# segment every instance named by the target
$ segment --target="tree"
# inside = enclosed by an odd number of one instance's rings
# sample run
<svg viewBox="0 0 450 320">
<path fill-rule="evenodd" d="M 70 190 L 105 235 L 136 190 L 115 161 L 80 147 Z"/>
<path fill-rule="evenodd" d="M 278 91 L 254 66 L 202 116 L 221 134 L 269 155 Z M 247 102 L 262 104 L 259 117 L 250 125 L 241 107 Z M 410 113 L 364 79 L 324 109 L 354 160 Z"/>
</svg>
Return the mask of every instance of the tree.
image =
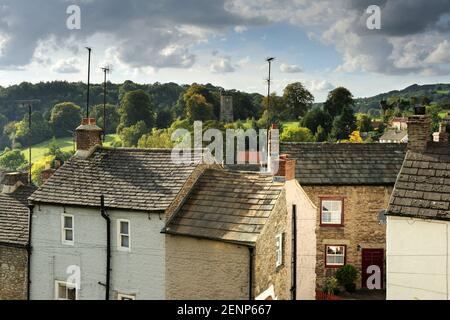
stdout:
<svg viewBox="0 0 450 320">
<path fill-rule="evenodd" d="M 314 142 L 314 137 L 310 130 L 308 128 L 300 127 L 288 127 L 283 130 L 283 131 L 280 137 L 280 140 L 286 142 Z"/>
<path fill-rule="evenodd" d="M 181 116 L 185 115 L 189 112 L 187 108 L 188 108 L 187 104 L 193 95 L 199 95 L 203 96 L 206 102 L 212 106 L 212 112 L 213 116 L 208 119 L 212 120 L 215 119 L 219 119 L 220 115 L 220 107 L 219 92 L 213 92 L 213 87 L 210 85 L 201 85 L 194 83 L 181 95 L 177 103 L 176 109 L 183 113 L 176 116 Z"/>
<path fill-rule="evenodd" d="M 363 140 L 361 136 L 359 131 L 353 131 L 349 136 L 347 141 L 344 142 L 355 143 L 363 143 Z"/>
<path fill-rule="evenodd" d="M 58 160 L 62 162 L 63 163 L 70 159 L 72 157 L 73 153 L 74 152 L 66 152 L 62 151 L 55 138 L 53 138 L 53 139 L 49 145 L 48 144 L 48 149 L 45 155 L 48 156 L 52 156 L 54 160 Z"/>
<path fill-rule="evenodd" d="M 156 127 L 162 129 L 160 128 L 165 128 L 169 127 L 173 119 L 170 110 L 166 109 L 163 109 L 158 112 L 157 111 L 156 120 Z"/>
<path fill-rule="evenodd" d="M 144 121 L 140 121 L 135 124 L 128 127 L 124 127 L 119 133 L 122 143 L 124 147 L 136 147 L 137 144 L 139 140 L 144 134 L 148 132 L 148 128 L 146 126 Z"/>
<path fill-rule="evenodd" d="M 16 149 L 12 150 L 6 149 L 0 156 L 0 167 L 8 170 L 15 171 L 16 171 L 26 166 L 28 163 L 25 158 L 25 157 L 21 151 Z"/>
<path fill-rule="evenodd" d="M 314 97 L 300 82 L 296 82 L 290 84 L 286 86 L 283 93 L 283 97 L 286 107 L 285 113 L 286 113 L 285 117 L 289 119 L 293 119 L 297 120 L 299 117 L 304 116 L 311 107 L 314 101 Z"/>
<path fill-rule="evenodd" d="M 319 125 L 316 130 L 316 132 L 314 136 L 315 140 L 315 141 L 319 142 L 323 142 L 327 140 L 328 136 L 327 132 L 325 131 L 321 125 Z"/>
<path fill-rule="evenodd" d="M 133 90 L 135 91 L 130 91 L 125 94 L 122 99 L 119 111 L 120 115 L 120 127 L 129 127 L 135 124 L 142 120 L 148 129 L 153 128 L 154 122 L 153 105 L 148 94 L 142 90 Z"/>
<path fill-rule="evenodd" d="M 357 128 L 360 132 L 368 132 L 373 131 L 372 122 L 370 117 L 366 114 L 359 114 L 358 113 L 356 122 Z"/>
<path fill-rule="evenodd" d="M 71 136 L 73 131 L 80 125 L 81 121 L 81 108 L 73 103 L 71 102 L 64 102 L 55 105 L 52 110 L 51 115 L 50 121 L 53 128 L 53 132 L 56 137 L 64 137 Z"/>
<path fill-rule="evenodd" d="M 334 121 L 333 120 L 333 125 L 331 133 L 331 137 L 338 140 L 346 139 L 356 128 L 356 122 L 354 114 L 352 109 L 349 105 L 343 108 L 343 109 L 340 115 L 336 117 Z"/>
<path fill-rule="evenodd" d="M 106 134 L 110 134 L 115 133 L 119 124 L 120 118 L 117 106 L 110 104 L 106 104 L 105 108 L 106 118 Z M 104 124 L 103 117 L 104 112 L 102 104 L 93 106 L 92 111 L 92 115 L 96 120 L 98 126 L 102 128 Z"/>
<path fill-rule="evenodd" d="M 305 115 L 302 120 L 302 126 L 306 127 L 311 130 L 312 133 L 315 134 L 317 133 L 317 129 L 320 125 L 327 136 L 331 130 L 332 122 L 331 116 L 325 111 L 319 108 L 314 108 Z"/>
<path fill-rule="evenodd" d="M 29 146 L 29 140 L 31 137 L 31 144 L 33 145 L 47 140 L 52 137 L 52 131 L 48 122 L 45 120 L 40 112 L 33 112 L 31 116 L 31 135 L 30 135 L 28 114 L 25 115 L 22 121 L 16 123 L 16 138 L 19 143 L 23 146 Z"/>
<path fill-rule="evenodd" d="M 206 101 L 205 97 L 199 94 L 192 94 L 186 102 L 187 118 L 192 122 L 199 120 L 202 121 L 210 120 L 214 119 L 213 108 L 211 104 Z"/>
<path fill-rule="evenodd" d="M 170 130 L 166 129 L 156 129 L 154 128 L 151 133 L 143 135 L 139 140 L 138 143 L 138 147 L 141 148 L 169 148 L 173 147 L 173 144 L 171 140 L 171 135 Z"/>
<path fill-rule="evenodd" d="M 271 124 L 272 123 L 283 120 L 287 120 L 287 118 L 285 118 L 287 114 L 286 110 L 286 106 L 282 97 L 278 96 L 274 93 L 273 92 L 270 96 L 270 107 L 269 105 L 269 101 L 266 96 L 265 98 L 264 96 L 262 103 L 264 111 L 262 116 L 264 116 L 264 114 L 267 110 L 267 114 L 268 120 Z"/>
<path fill-rule="evenodd" d="M 324 110 L 328 112 L 332 118 L 337 116 L 342 113 L 343 109 L 346 107 L 353 107 L 354 103 L 353 96 L 349 90 L 343 87 L 339 87 L 329 92 L 329 93 L 326 101 L 324 105 Z"/>
</svg>

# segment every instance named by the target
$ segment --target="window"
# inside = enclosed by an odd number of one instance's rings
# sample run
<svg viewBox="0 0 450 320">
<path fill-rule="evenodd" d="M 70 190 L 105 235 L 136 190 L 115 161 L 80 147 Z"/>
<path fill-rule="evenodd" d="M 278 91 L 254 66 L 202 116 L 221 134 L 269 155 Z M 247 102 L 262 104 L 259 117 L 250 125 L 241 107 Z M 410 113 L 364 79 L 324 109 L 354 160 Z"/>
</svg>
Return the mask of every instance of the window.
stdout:
<svg viewBox="0 0 450 320">
<path fill-rule="evenodd" d="M 118 293 L 118 300 L 136 300 L 136 296 L 134 295 L 126 294 Z"/>
<path fill-rule="evenodd" d="M 77 300 L 77 294 L 78 296 L 77 290 L 75 284 L 60 281 L 56 281 L 55 284 L 55 299 L 58 300 Z"/>
<path fill-rule="evenodd" d="M 72 245 L 74 244 L 74 217 L 73 215 L 63 214 L 62 217 L 61 221 L 62 235 L 62 242 L 63 244 Z"/>
<path fill-rule="evenodd" d="M 343 266 L 345 263 L 345 253 L 346 247 L 344 246 L 326 246 L 326 266 L 329 267 L 336 267 Z"/>
<path fill-rule="evenodd" d="M 343 199 L 321 199 L 321 225 L 343 225 Z"/>
<path fill-rule="evenodd" d="M 281 233 L 276 236 L 276 267 L 278 267 L 282 265 L 283 263 L 283 234 Z"/>
<path fill-rule="evenodd" d="M 119 250 L 125 251 L 129 251 L 130 249 L 130 222 L 127 220 L 120 219 L 119 218 L 117 227 L 118 233 L 117 241 L 118 241 L 117 245 Z"/>
</svg>

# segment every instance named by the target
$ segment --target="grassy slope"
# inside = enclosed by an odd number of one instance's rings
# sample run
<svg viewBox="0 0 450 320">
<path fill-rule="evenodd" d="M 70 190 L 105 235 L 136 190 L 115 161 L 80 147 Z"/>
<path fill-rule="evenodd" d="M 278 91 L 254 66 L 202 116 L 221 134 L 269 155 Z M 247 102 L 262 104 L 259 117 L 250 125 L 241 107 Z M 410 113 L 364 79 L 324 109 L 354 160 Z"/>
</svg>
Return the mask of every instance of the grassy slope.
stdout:
<svg viewBox="0 0 450 320">
<path fill-rule="evenodd" d="M 32 162 L 38 161 L 45 156 L 46 152 L 47 154 L 49 144 L 53 141 L 51 139 L 36 145 L 32 146 Z M 56 142 L 61 149 L 63 151 L 67 152 L 73 150 L 74 147 L 73 138 L 71 137 L 62 138 L 56 139 Z M 120 138 L 115 134 L 107 135 L 106 141 L 104 145 L 107 146 L 111 146 L 113 142 L 118 140 Z M 28 148 L 22 151 L 22 152 L 28 160 Z"/>
</svg>

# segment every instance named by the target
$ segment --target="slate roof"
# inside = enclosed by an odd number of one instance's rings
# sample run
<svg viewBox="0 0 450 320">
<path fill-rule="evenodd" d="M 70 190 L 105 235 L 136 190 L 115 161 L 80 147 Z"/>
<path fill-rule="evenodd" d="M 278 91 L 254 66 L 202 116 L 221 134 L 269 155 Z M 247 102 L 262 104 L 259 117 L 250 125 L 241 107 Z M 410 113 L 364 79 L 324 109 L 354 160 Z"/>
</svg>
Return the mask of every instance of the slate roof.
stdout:
<svg viewBox="0 0 450 320">
<path fill-rule="evenodd" d="M 406 144 L 383 144 L 379 143 L 363 144 L 341 143 L 342 144 L 326 143 L 280 143 L 280 153 L 285 154 L 289 154 L 291 158 L 296 159 L 296 178 L 301 185 L 394 185 L 398 174 L 401 168 L 406 152 Z"/>
<path fill-rule="evenodd" d="M 408 151 L 406 158 L 396 183 L 387 212 L 388 215 L 394 215 L 412 217 L 418 217 L 428 219 L 435 219 L 450 220 L 450 143 L 429 143 L 428 147 L 425 153 L 420 153 Z"/>
<path fill-rule="evenodd" d="M 97 147 L 87 159 L 73 157 L 55 172 L 53 176 L 30 197 L 31 202 L 39 203 L 62 204 L 68 205 L 99 207 L 101 194 L 105 195 L 105 207 L 114 208 L 148 211 L 162 211 L 166 209 L 180 190 L 187 179 L 195 168 L 197 164 L 177 164 L 171 161 L 171 149 L 142 149 Z"/>
<path fill-rule="evenodd" d="M 24 246 L 28 244 L 28 221 L 29 215 L 27 203 L 27 199 L 37 188 L 33 186 L 20 186 L 14 193 L 8 194 L 0 193 L 0 244 L 6 244 Z"/>
<path fill-rule="evenodd" d="M 381 140 L 388 141 L 401 141 L 401 140 L 406 138 L 408 134 L 407 131 L 408 130 L 388 130 L 379 138 L 380 142 Z"/>
<path fill-rule="evenodd" d="M 233 172 L 225 170 L 207 169 L 199 179 L 185 200 L 181 207 L 168 222 L 164 232 L 174 234 L 190 236 L 243 244 L 252 246 L 256 241 L 275 205 L 283 188 L 282 184 L 272 182 L 272 176 L 257 173 L 245 172 Z"/>
</svg>

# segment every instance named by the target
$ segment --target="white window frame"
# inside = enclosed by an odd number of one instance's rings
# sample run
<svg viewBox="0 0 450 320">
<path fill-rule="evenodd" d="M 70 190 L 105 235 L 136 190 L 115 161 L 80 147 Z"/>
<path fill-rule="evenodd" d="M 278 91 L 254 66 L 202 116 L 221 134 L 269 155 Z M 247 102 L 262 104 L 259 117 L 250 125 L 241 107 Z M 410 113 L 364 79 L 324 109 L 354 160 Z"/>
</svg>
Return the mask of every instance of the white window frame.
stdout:
<svg viewBox="0 0 450 320">
<path fill-rule="evenodd" d="M 55 283 L 55 300 L 70 300 L 68 299 L 60 298 L 59 295 L 59 286 L 62 285 L 66 286 L 66 287 L 71 289 L 75 289 L 75 300 L 78 300 L 78 289 L 76 288 L 76 284 L 72 283 L 69 283 L 64 281 L 60 281 L 56 280 Z"/>
<path fill-rule="evenodd" d="M 278 234 L 277 234 L 275 238 L 276 250 L 275 249 L 276 255 L 276 268 L 277 268 L 283 265 L 283 253 L 284 249 L 283 246 L 284 234 L 282 233 Z"/>
<path fill-rule="evenodd" d="M 343 217 L 344 209 L 343 211 L 344 204 L 343 199 L 327 199 L 325 198 L 321 200 L 321 209 L 320 207 L 321 215 L 320 217 L 321 221 L 321 225 L 343 225 Z M 331 216 L 334 214 L 339 213 L 340 217 L 340 218 L 339 222 L 332 221 L 324 221 L 324 203 L 326 203 L 327 202 L 336 202 L 340 203 L 340 211 L 336 210 L 330 210 L 326 212 L 331 215 L 330 216 L 330 220 L 331 220 Z"/>
<path fill-rule="evenodd" d="M 132 294 L 128 294 L 118 293 L 117 300 L 136 300 L 136 295 Z M 126 299 L 121 299 L 124 298 Z"/>
<path fill-rule="evenodd" d="M 128 252 L 131 251 L 131 225 L 130 220 L 124 219 L 118 219 L 117 222 L 117 247 L 119 251 L 124 251 Z M 123 247 L 122 244 L 122 235 L 126 235 L 121 233 L 121 222 L 126 222 L 128 225 L 128 247 Z"/>
<path fill-rule="evenodd" d="M 325 261 L 325 266 L 328 267 L 337 267 L 344 266 L 346 261 L 346 246 L 344 245 L 326 245 L 326 249 L 325 256 L 326 254 Z M 329 255 L 328 252 L 328 248 L 330 247 L 342 247 L 343 249 L 343 254 L 337 254 Z M 328 258 L 329 256 L 333 256 L 334 257 L 338 256 L 342 256 L 343 260 L 343 262 L 341 263 L 330 263 Z"/>
<path fill-rule="evenodd" d="M 67 245 L 74 245 L 75 235 L 74 215 L 63 213 L 61 216 L 61 236 L 62 244 Z M 71 218 L 72 222 L 72 228 L 67 228 L 67 229 L 72 231 L 72 240 L 66 240 L 66 236 L 65 219 L 67 217 Z"/>
</svg>

